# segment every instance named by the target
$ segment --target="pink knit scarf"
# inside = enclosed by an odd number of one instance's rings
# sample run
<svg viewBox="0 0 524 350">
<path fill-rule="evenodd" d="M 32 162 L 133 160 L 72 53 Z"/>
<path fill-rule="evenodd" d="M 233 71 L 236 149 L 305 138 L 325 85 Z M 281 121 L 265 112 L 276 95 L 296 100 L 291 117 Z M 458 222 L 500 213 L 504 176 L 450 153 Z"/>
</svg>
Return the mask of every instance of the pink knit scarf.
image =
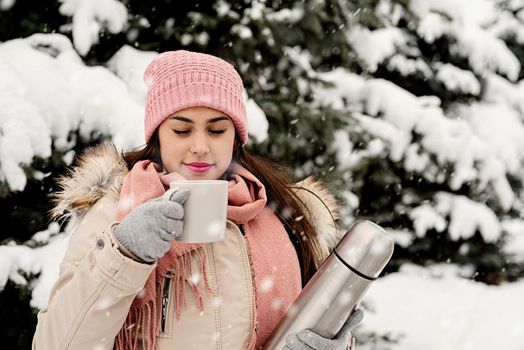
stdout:
<svg viewBox="0 0 524 350">
<path fill-rule="evenodd" d="M 301 290 L 300 268 L 296 252 L 281 222 L 275 214 L 266 204 L 267 198 L 264 186 L 254 175 L 236 163 L 229 184 L 227 217 L 238 225 L 242 225 L 247 239 L 255 287 L 255 331 L 251 334 L 248 349 L 258 349 L 264 344 L 272 330 Z M 186 302 L 184 290 L 188 285 L 196 298 L 197 306 L 203 310 L 202 287 L 212 296 L 206 273 L 206 257 L 202 244 L 190 244 L 173 241 L 170 251 L 158 260 L 156 269 L 149 277 L 143 289 L 133 301 L 125 322 L 115 340 L 116 350 L 137 349 L 140 336 L 143 349 L 157 349 L 156 338 L 159 333 L 159 317 L 156 313 L 160 306 L 164 278 L 168 276 L 173 279 L 173 289 L 177 319 Z M 117 220 L 121 220 L 134 208 L 145 201 L 162 195 L 168 188 L 170 182 L 185 179 L 177 173 L 161 174 L 157 171 L 157 165 L 150 161 L 139 161 L 124 178 L 117 213 Z M 204 286 L 190 278 L 192 273 L 191 257 L 197 257 L 199 273 L 203 278 Z"/>
</svg>

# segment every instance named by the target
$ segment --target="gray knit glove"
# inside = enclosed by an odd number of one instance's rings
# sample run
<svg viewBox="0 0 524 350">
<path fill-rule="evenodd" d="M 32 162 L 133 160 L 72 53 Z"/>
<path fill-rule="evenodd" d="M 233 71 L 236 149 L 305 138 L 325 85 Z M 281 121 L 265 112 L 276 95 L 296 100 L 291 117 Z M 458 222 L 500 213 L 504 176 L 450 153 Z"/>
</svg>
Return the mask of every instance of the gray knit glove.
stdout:
<svg viewBox="0 0 524 350">
<path fill-rule="evenodd" d="M 121 245 L 136 257 L 144 262 L 151 263 L 161 257 L 170 249 L 172 240 L 182 233 L 184 210 L 183 205 L 190 195 L 190 191 L 186 189 L 169 189 L 164 195 L 149 201 L 145 202 L 134 209 L 115 227 L 113 232 L 116 239 Z"/>
<path fill-rule="evenodd" d="M 296 333 L 288 335 L 286 339 L 286 344 L 282 350 L 343 350 L 350 349 L 354 350 L 351 345 L 352 336 L 350 330 L 362 320 L 364 314 L 362 310 L 358 309 L 354 309 L 351 313 L 343 326 L 334 339 L 327 339 L 308 329 L 300 331 Z"/>
</svg>

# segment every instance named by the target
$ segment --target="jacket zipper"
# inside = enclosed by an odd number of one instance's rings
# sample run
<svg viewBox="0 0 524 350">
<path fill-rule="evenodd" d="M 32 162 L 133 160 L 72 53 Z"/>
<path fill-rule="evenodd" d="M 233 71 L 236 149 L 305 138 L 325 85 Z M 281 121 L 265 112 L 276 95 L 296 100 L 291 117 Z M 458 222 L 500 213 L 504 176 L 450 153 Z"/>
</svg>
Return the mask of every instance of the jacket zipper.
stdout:
<svg viewBox="0 0 524 350">
<path fill-rule="evenodd" d="M 169 298 L 169 291 L 171 283 L 172 278 L 171 274 L 167 274 L 164 280 L 162 299 L 161 310 L 161 332 L 165 334 L 166 327 L 166 323 L 168 310 Z"/>
</svg>

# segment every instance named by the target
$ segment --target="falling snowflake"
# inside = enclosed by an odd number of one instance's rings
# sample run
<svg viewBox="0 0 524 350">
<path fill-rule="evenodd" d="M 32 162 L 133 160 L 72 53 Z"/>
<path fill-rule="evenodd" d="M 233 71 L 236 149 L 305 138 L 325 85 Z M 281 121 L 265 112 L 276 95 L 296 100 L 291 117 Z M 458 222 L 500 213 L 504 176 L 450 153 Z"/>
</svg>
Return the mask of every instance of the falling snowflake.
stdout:
<svg viewBox="0 0 524 350">
<path fill-rule="evenodd" d="M 207 227 L 207 236 L 216 238 L 221 237 L 224 233 L 224 223 L 219 221 L 211 221 Z"/>
<path fill-rule="evenodd" d="M 274 310 L 278 310 L 283 306 L 283 302 L 282 298 L 276 298 L 272 300 L 271 304 L 271 308 Z"/>
<path fill-rule="evenodd" d="M 259 290 L 262 293 L 268 292 L 272 290 L 273 289 L 274 281 L 274 277 L 272 276 L 267 276 L 263 278 L 260 283 Z"/>
<path fill-rule="evenodd" d="M 194 273 L 190 276 L 187 279 L 188 283 L 192 284 L 193 285 L 198 285 L 198 284 L 200 280 L 200 275 L 197 271 L 196 273 Z"/>
</svg>

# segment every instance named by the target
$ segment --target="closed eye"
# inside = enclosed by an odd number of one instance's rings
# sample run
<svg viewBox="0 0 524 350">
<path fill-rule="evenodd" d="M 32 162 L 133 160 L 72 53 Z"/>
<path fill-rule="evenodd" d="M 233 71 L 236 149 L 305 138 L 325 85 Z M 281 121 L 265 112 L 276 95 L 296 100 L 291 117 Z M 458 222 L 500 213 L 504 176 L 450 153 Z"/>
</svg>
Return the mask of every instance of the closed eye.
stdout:
<svg viewBox="0 0 524 350">
<path fill-rule="evenodd" d="M 226 129 L 222 129 L 224 130 L 209 130 L 209 133 L 216 135 L 225 133 L 226 131 Z"/>
<path fill-rule="evenodd" d="M 175 134 L 180 135 L 184 135 L 189 134 L 190 131 L 188 130 L 180 130 L 172 129 Z"/>
</svg>

